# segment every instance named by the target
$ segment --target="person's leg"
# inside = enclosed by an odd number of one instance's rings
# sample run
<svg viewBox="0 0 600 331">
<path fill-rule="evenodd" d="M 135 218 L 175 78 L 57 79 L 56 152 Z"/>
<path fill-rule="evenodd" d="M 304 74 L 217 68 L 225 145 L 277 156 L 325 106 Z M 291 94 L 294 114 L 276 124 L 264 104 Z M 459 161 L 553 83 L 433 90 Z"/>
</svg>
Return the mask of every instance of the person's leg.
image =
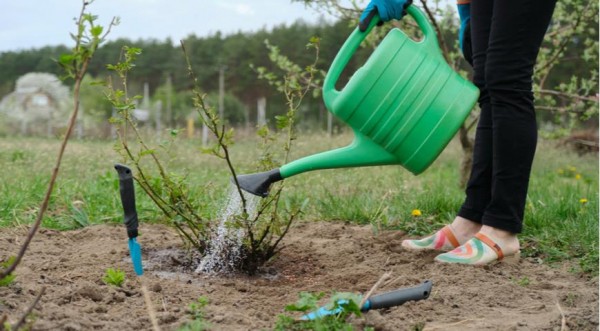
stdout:
<svg viewBox="0 0 600 331">
<path fill-rule="evenodd" d="M 482 264 L 497 260 L 503 255 L 515 254 L 519 249 L 519 244 L 516 236 L 521 230 L 530 172 L 537 141 L 537 130 L 533 103 L 532 84 L 533 69 L 539 48 L 553 12 L 555 0 L 495 0 L 494 4 L 491 29 L 485 69 L 485 81 L 491 104 L 493 160 L 492 171 L 491 199 L 483 214 L 481 221 L 483 225 L 477 236 L 453 251 L 436 257 L 436 261 L 458 263 Z"/>
<path fill-rule="evenodd" d="M 486 82 L 492 105 L 493 137 L 493 179 L 491 200 L 482 218 L 482 224 L 514 234 L 521 232 L 530 173 L 537 142 L 537 129 L 532 90 L 532 80 L 533 70 L 542 40 L 550 22 L 556 0 L 504 0 L 495 1 L 493 19 L 486 65 Z"/>
<path fill-rule="evenodd" d="M 491 199 L 492 183 L 493 147 L 492 122 L 492 110 L 489 93 L 487 87 L 485 74 L 488 47 L 491 29 L 493 9 L 493 1 L 482 1 L 474 0 L 471 4 L 471 35 L 473 59 L 473 82 L 480 90 L 479 104 L 480 108 L 480 114 L 474 142 L 473 161 L 470 177 L 465 190 L 466 198 L 452 224 L 457 236 L 465 239 L 463 242 L 469 239 L 480 230 L 483 214 Z"/>
<path fill-rule="evenodd" d="M 481 110 L 478 125 L 476 131 L 473 154 L 473 162 L 470 177 L 465 190 L 466 198 L 458 213 L 459 217 L 481 224 L 484 212 L 491 199 L 492 183 L 493 145 L 491 100 L 487 87 L 485 73 L 493 10 L 493 1 L 487 0 L 472 0 L 471 5 L 471 34 L 473 57 L 473 83 L 480 89 L 479 105 Z"/>
<path fill-rule="evenodd" d="M 466 199 L 457 216 L 451 224 L 433 234 L 422 239 L 410 239 L 402 241 L 402 246 L 407 249 L 416 250 L 430 249 L 448 251 L 453 249 L 469 240 L 480 230 L 483 213 L 491 198 L 492 168 L 492 126 L 491 105 L 485 82 L 485 71 L 486 55 L 492 18 L 492 1 L 471 1 L 471 33 L 474 73 L 473 82 L 480 90 L 479 105 L 481 109 L 481 113 L 477 128 L 474 148 L 472 169 L 466 190 Z"/>
</svg>

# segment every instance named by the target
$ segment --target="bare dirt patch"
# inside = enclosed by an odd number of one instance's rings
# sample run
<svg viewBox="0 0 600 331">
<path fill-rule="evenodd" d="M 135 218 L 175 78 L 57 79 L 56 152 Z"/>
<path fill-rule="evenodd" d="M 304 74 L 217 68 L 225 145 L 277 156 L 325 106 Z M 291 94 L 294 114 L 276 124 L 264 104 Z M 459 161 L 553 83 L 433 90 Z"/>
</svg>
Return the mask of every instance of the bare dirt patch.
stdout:
<svg viewBox="0 0 600 331">
<path fill-rule="evenodd" d="M 173 330 L 188 320 L 187 306 L 201 296 L 208 297 L 207 318 L 215 330 L 252 330 L 272 328 L 286 305 L 295 302 L 300 291 L 331 293 L 335 291 L 366 293 L 385 271 L 392 271 L 392 283 L 379 288 L 378 292 L 416 285 L 428 279 L 433 281 L 433 291 L 428 299 L 381 311 L 372 311 L 356 322 L 357 329 L 365 325 L 374 326 L 376 330 L 410 330 L 422 325 L 425 330 L 560 330 L 563 319 L 570 330 L 598 330 L 598 281 L 568 272 L 568 266 L 552 267 L 525 258 L 517 265 L 500 264 L 483 267 L 467 267 L 433 263 L 434 254 L 406 252 L 400 248 L 401 232 L 386 232 L 375 235 L 370 227 L 327 222 L 300 223 L 290 231 L 281 254 L 274 258 L 258 276 L 213 276 L 193 273 L 186 265 L 188 260 L 181 249 L 181 242 L 175 232 L 165 226 L 143 225 L 139 240 L 143 246 L 145 269 L 144 281 L 150 291 L 159 322 L 163 330 Z M 16 280 L 10 287 L 0 287 L 0 318 L 4 313 L 14 319 L 23 312 L 43 285 L 48 289 L 35 310 L 36 320 L 32 330 L 149 330 L 151 326 L 140 288 L 140 280 L 134 276 L 128 255 L 126 235 L 123 227 L 102 225 L 75 231 L 62 232 L 43 230 L 37 235 L 16 274 Z M 13 254 L 24 237 L 24 229 L 0 229 L 0 252 Z M 118 268 L 127 272 L 127 279 L 122 289 L 106 285 L 100 280 L 108 267 Z"/>
</svg>

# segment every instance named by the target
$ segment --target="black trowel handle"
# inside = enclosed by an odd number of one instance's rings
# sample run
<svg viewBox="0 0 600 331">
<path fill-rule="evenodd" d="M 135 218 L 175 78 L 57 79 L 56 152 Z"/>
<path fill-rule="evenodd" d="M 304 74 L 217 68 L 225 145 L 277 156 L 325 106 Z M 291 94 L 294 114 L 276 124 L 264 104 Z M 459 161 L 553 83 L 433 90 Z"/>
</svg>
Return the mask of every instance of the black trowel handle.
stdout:
<svg viewBox="0 0 600 331">
<path fill-rule="evenodd" d="M 390 307 L 401 305 L 408 301 L 415 301 L 428 298 L 428 297 L 431 292 L 432 282 L 428 280 L 419 285 L 414 287 L 402 289 L 370 297 L 363 307 L 362 311 L 373 309 L 389 308 Z"/>
<path fill-rule="evenodd" d="M 114 168 L 118 171 L 119 179 L 120 193 L 122 204 L 124 211 L 124 222 L 127 228 L 127 232 L 130 239 L 138 236 L 138 218 L 136 209 L 134 185 L 132 172 L 130 168 L 120 164 L 115 164 Z"/>
</svg>

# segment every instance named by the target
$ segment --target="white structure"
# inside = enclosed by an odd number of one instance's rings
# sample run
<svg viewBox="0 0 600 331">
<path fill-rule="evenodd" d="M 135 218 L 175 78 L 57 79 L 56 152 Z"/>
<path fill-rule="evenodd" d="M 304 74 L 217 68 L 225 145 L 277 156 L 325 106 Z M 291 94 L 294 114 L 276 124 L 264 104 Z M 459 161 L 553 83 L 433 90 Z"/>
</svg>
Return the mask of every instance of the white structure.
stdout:
<svg viewBox="0 0 600 331">
<path fill-rule="evenodd" d="M 5 96 L 0 102 L 0 123 L 2 128 L 14 132 L 16 131 L 22 134 L 38 134 L 52 135 L 55 129 L 66 127 L 68 119 L 69 111 L 68 113 L 70 96 L 69 89 L 54 75 L 46 73 L 29 73 L 20 77 L 16 83 L 15 90 L 11 93 Z"/>
</svg>

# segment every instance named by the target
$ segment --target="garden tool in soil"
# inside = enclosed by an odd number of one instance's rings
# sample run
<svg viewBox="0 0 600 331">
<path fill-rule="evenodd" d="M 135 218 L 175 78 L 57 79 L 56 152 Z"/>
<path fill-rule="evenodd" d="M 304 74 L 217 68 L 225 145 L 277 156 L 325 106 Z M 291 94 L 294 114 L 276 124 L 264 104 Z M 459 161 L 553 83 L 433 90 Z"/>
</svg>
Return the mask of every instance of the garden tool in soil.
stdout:
<svg viewBox="0 0 600 331">
<path fill-rule="evenodd" d="M 374 309 L 383 309 L 401 305 L 408 301 L 416 301 L 428 298 L 432 288 L 432 282 L 428 280 L 417 286 L 409 288 L 405 288 L 373 296 L 367 299 L 361 308 L 361 312 L 365 312 Z M 306 320 L 311 320 L 330 315 L 334 315 L 342 312 L 342 308 L 338 307 L 334 309 L 327 309 L 327 307 L 322 307 L 318 310 L 310 313 L 303 316 L 301 319 Z M 342 300 L 338 301 L 339 306 L 347 303 L 347 300 Z"/>
<path fill-rule="evenodd" d="M 128 243 L 131 258 L 136 275 L 141 276 L 143 275 L 142 257 L 141 252 L 141 247 L 136 239 L 138 236 L 138 218 L 136 209 L 134 185 L 132 172 L 130 168 L 120 164 L 116 164 L 114 167 L 118 173 L 119 179 L 120 194 L 124 213 L 124 222 L 127 228 L 127 233 L 129 238 Z"/>
<path fill-rule="evenodd" d="M 416 175 L 428 168 L 454 136 L 472 109 L 480 93 L 474 85 L 457 74 L 446 62 L 441 53 L 434 28 L 420 9 L 412 5 L 407 8 L 407 14 L 414 18 L 423 34 L 422 40 L 416 41 L 397 28 L 393 28 L 381 42 L 362 67 L 353 74 L 342 90 L 336 90 L 336 84 L 344 69 L 361 43 L 380 19 L 376 15 L 365 32 L 355 29 L 338 52 L 325 79 L 323 86 L 323 96 L 326 108 L 354 130 L 354 141 L 348 146 L 305 157 L 266 172 L 237 176 L 237 181 L 242 189 L 258 196 L 266 197 L 272 183 L 304 172 L 323 169 L 385 165 L 400 165 Z"/>
</svg>

